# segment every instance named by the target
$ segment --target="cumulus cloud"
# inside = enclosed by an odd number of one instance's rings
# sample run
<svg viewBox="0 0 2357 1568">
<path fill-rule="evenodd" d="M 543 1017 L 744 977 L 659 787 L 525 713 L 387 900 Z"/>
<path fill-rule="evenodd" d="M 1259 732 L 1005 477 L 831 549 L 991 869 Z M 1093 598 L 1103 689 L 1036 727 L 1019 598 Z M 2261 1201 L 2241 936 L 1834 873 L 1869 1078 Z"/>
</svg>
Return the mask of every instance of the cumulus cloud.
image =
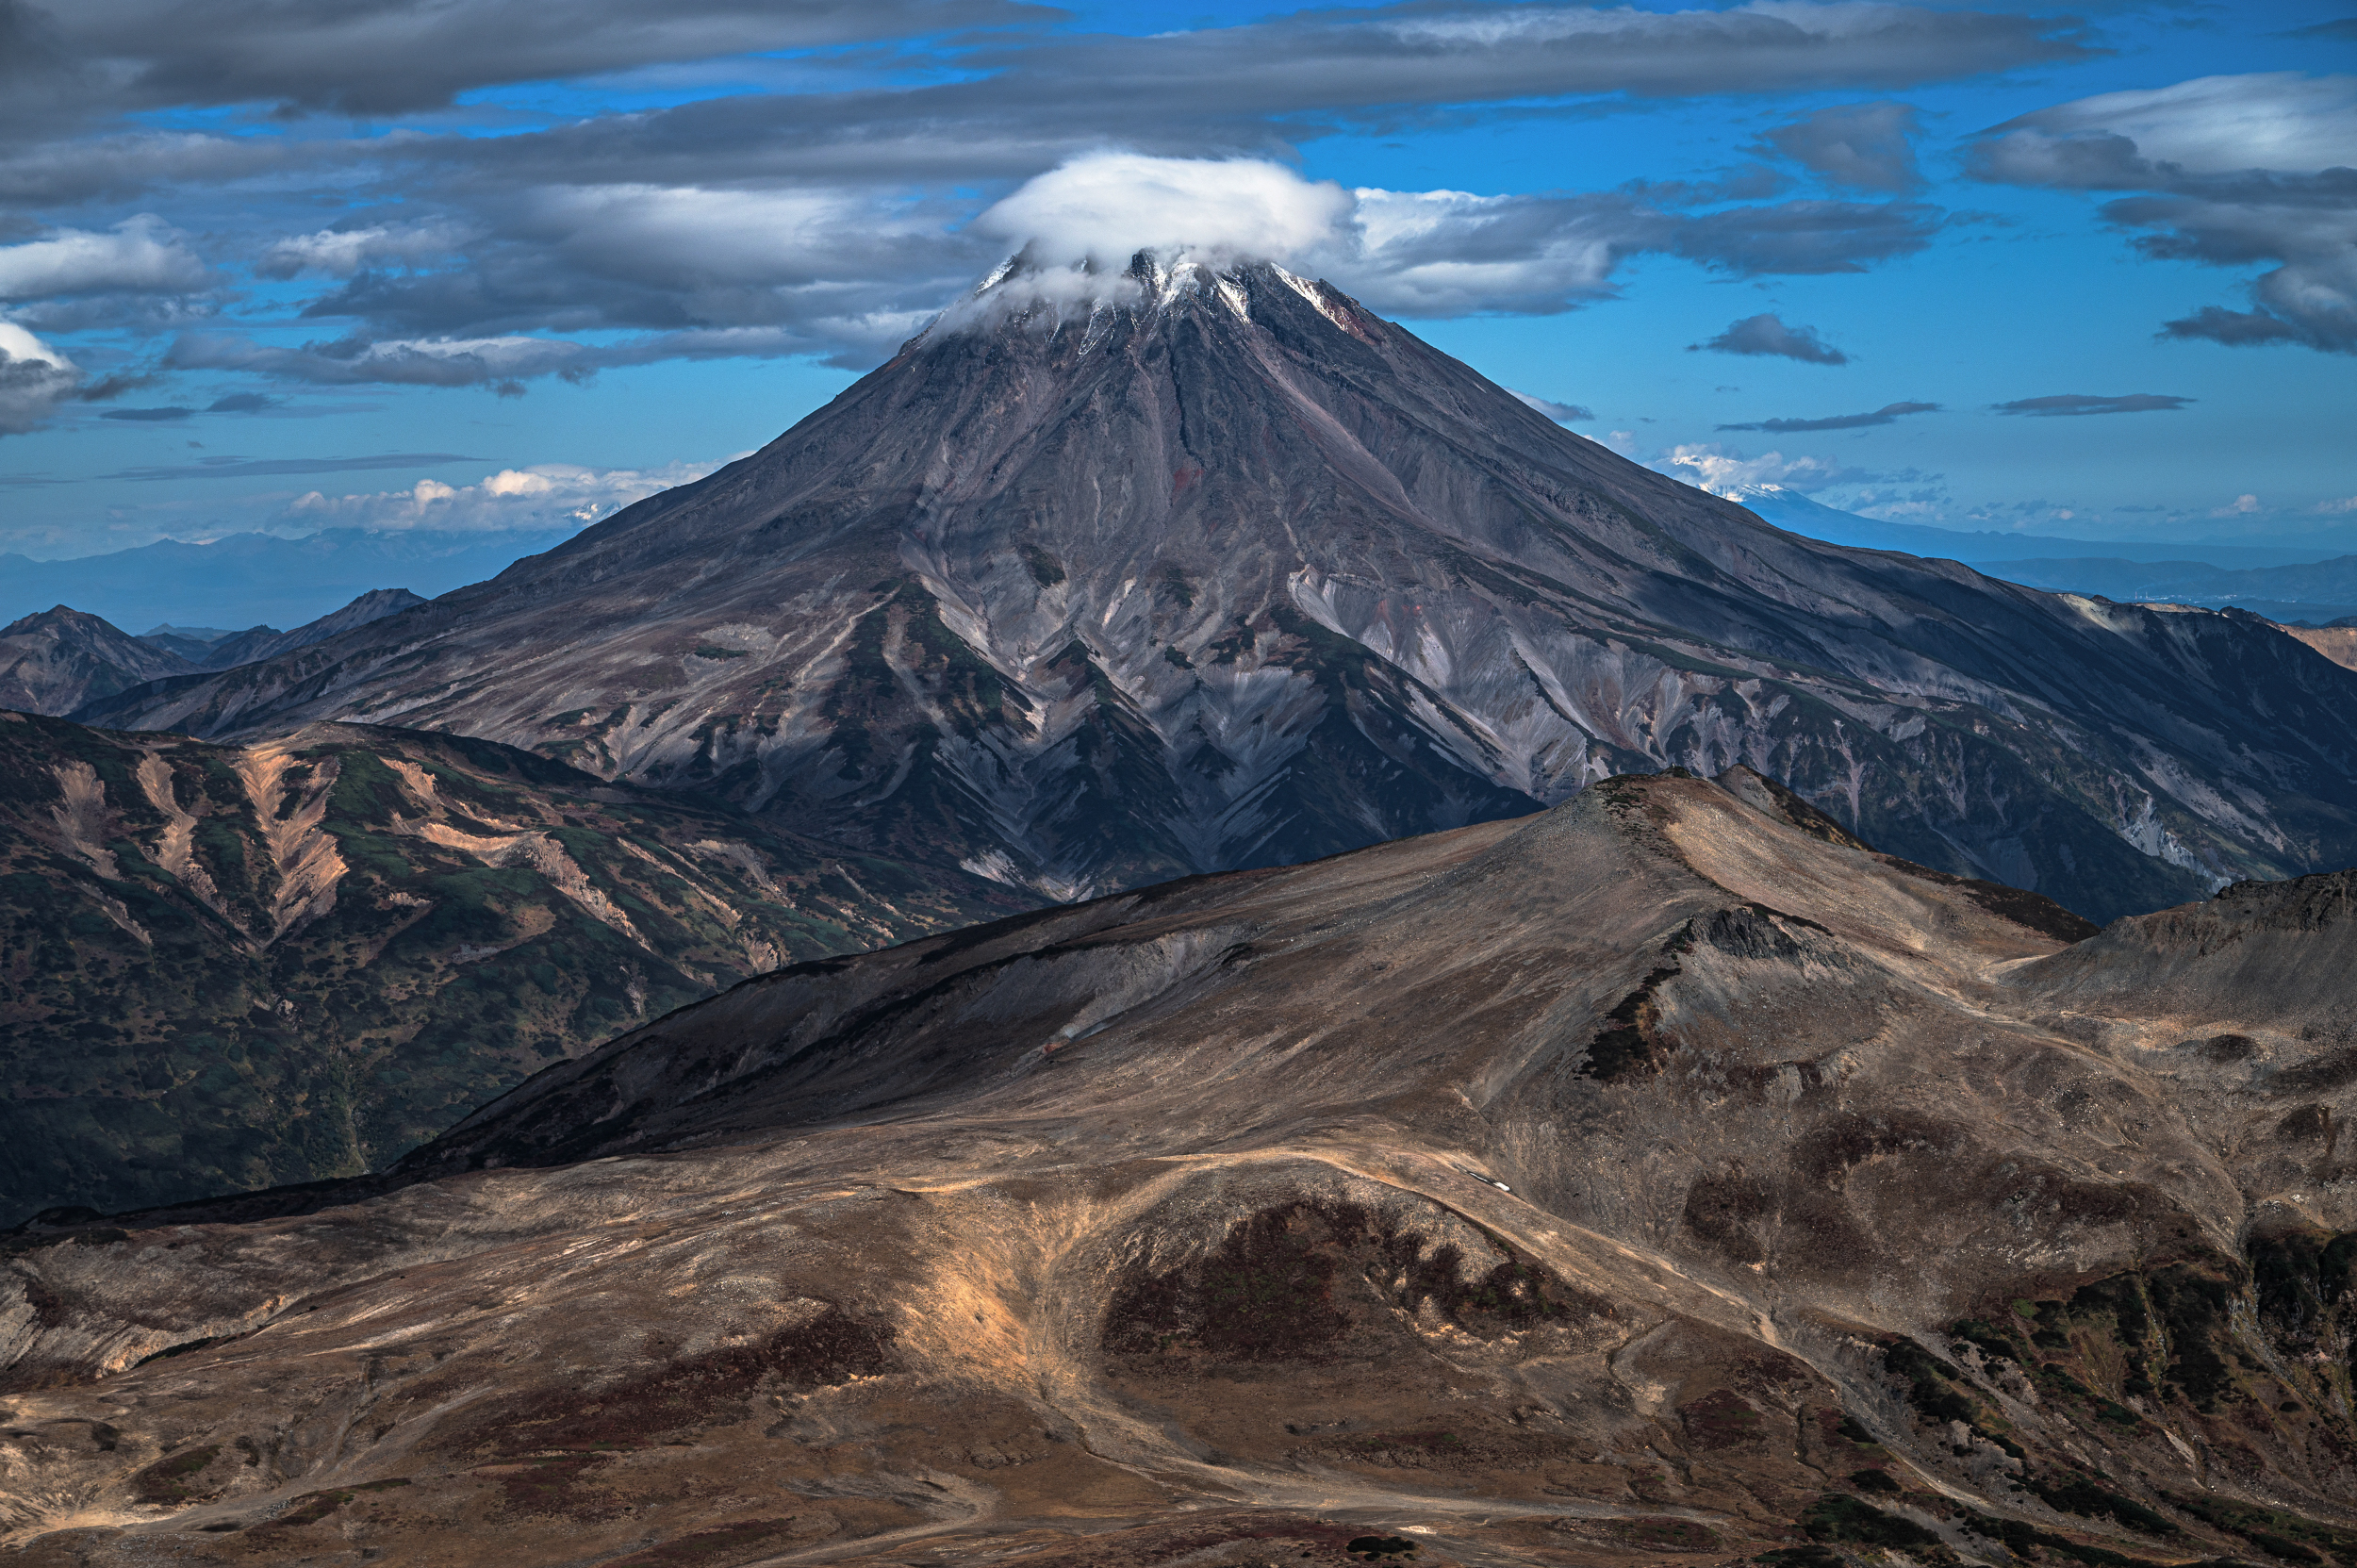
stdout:
<svg viewBox="0 0 2357 1568">
<path fill-rule="evenodd" d="M 287 520 L 317 527 L 362 527 L 374 530 L 501 531 L 567 522 L 586 525 L 659 491 L 703 477 L 719 464 L 673 463 L 654 470 L 602 470 L 558 464 L 500 470 L 467 487 L 424 478 L 405 490 L 334 495 L 314 489 L 295 499 L 287 509 Z"/>
<path fill-rule="evenodd" d="M 1107 152 L 1076 159 L 1031 180 L 981 215 L 974 227 L 1047 266 L 1066 268 L 1090 263 L 1120 269 L 1141 248 L 1218 267 L 1240 257 L 1298 262 L 1339 249 L 1358 198 L 1332 181 L 1310 182 L 1277 165 L 1260 159 L 1185 159 Z"/>
<path fill-rule="evenodd" d="M 1783 356 L 1808 363 L 1836 366 L 1849 363 L 1849 355 L 1824 342 L 1814 326 L 1786 324 L 1773 313 L 1762 313 L 1733 322 L 1724 332 L 1704 342 L 1689 345 L 1689 352 L 1710 351 L 1734 355 Z"/>
<path fill-rule="evenodd" d="M 0 434 L 23 434 L 42 422 L 64 402 L 74 395 L 81 383 L 80 371 L 60 354 L 14 322 L 0 318 Z"/>
<path fill-rule="evenodd" d="M 1689 472 L 1675 475 L 1717 495 L 1739 499 L 1773 487 L 1808 493 L 1839 484 L 1858 483 L 1881 477 L 1828 459 L 1812 456 L 1788 457 L 1773 450 L 1752 458 L 1711 442 L 1678 444 L 1658 466 L 1665 472 L 1682 469 Z"/>
<path fill-rule="evenodd" d="M 2100 210 L 2147 256 L 2228 267 L 2273 264 L 2250 284 L 2250 309 L 2209 305 L 2163 324 L 2161 336 L 2233 345 L 2297 344 L 2327 352 L 2357 353 L 2357 75 L 2303 76 L 2295 72 L 2202 78 L 2151 91 L 2103 94 L 2024 115 L 1987 131 L 1972 153 L 1971 171 L 1982 179 L 2024 185 L 2135 192 L 2108 201 Z"/>
<path fill-rule="evenodd" d="M 1835 184 L 1859 190 L 1906 194 L 1924 184 L 1911 144 L 1919 111 L 1904 103 L 1887 101 L 1822 108 L 1765 133 L 1763 150 L 1790 158 Z"/>
<path fill-rule="evenodd" d="M 1556 422 L 1565 424 L 1592 421 L 1596 417 L 1592 410 L 1583 405 L 1557 402 L 1510 388 L 1506 388 L 1514 398 Z"/>
<path fill-rule="evenodd" d="M 347 278 L 368 268 L 388 265 L 412 267 L 451 256 L 470 235 L 466 227 L 450 220 L 394 226 L 380 224 L 324 230 L 283 238 L 267 247 L 254 266 L 258 275 L 280 280 L 309 274 Z"/>
<path fill-rule="evenodd" d="M 205 265 L 159 218 L 142 214 L 120 223 L 108 234 L 63 228 L 40 240 L 0 247 L 0 301 L 107 292 L 180 293 L 202 288 L 206 280 Z"/>
<path fill-rule="evenodd" d="M 1782 418 L 1752 422 L 1721 424 L 1715 428 L 1722 431 L 1756 431 L 1778 434 L 1788 434 L 1857 429 L 1889 424 L 1904 416 L 1938 411 L 1940 404 L 1925 402 L 1902 402 L 1887 404 L 1874 411 L 1832 417 L 1806 419 Z"/>
<path fill-rule="evenodd" d="M 2003 414 L 2050 417 L 2180 410 L 2196 399 L 2184 396 L 2155 394 L 2101 395 L 2061 394 L 2010 401 L 1991 405 L 1993 411 Z"/>
</svg>

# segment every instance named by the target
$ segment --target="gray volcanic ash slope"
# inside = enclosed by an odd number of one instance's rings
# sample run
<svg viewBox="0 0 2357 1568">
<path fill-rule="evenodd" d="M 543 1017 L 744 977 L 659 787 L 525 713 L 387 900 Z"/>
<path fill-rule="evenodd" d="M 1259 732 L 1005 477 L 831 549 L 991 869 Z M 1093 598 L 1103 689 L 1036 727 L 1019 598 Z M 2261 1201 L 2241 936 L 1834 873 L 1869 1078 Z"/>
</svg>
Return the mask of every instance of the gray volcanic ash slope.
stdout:
<svg viewBox="0 0 2357 1568">
<path fill-rule="evenodd" d="M 1589 443 L 1335 290 L 1258 263 L 1216 273 L 1144 257 L 1077 304 L 1046 304 L 1042 280 L 1016 268 L 765 451 L 401 619 L 231 674 L 160 683 L 85 711 L 91 721 L 229 735 L 332 717 L 461 732 L 540 751 L 609 776 L 714 792 L 842 842 L 966 866 L 1054 898 L 1320 853 L 1532 809 L 1607 775 L 1675 764 L 1710 773 L 1739 760 L 1784 780 L 1871 840 L 1929 866 L 2044 890 L 2098 919 L 2186 899 L 2236 875 L 2281 875 L 2357 860 L 2357 678 L 2252 619 L 2119 605 L 2012 587 L 1953 564 L 1812 543 Z"/>
<path fill-rule="evenodd" d="M 2115 925 L 2098 937 L 2050 901 L 1879 857 L 1765 779 L 1608 779 L 1546 815 L 1387 844 L 1308 866 L 1200 878 L 764 976 L 536 1076 L 383 1177 L 20 1232 L 0 1273 L 0 1447 L 8 1539 L 34 1563 L 384 1561 L 511 1565 L 986 1561 L 1047 1568 L 1173 1563 L 1339 1568 L 1358 1537 L 1419 1543 L 1426 1564 L 1714 1565 L 1773 1550 L 1792 1568 L 1898 1548 L 1920 1562 L 2144 1564 L 2355 1552 L 2357 1191 L 2335 1134 L 2357 1105 L 2357 924 L 2345 874 L 2261 886 Z"/>
</svg>

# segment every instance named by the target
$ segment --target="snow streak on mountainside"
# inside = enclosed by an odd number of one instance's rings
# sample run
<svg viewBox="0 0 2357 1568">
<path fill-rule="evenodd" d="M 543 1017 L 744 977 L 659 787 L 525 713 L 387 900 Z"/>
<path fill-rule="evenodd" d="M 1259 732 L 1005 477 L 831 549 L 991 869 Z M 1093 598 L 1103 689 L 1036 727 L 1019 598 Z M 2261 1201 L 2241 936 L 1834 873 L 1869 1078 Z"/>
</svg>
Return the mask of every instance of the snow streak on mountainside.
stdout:
<svg viewBox="0 0 2357 1568">
<path fill-rule="evenodd" d="M 1785 780 L 1864 836 L 1917 862 L 2042 890 L 2099 919 L 2194 896 L 2231 876 L 2284 874 L 2357 858 L 2357 678 L 2254 619 L 2125 606 L 2002 585 L 1960 566 L 1806 541 L 1589 443 L 1335 290 L 1261 263 L 1214 272 L 1140 257 L 1119 280 L 1007 269 L 896 357 L 756 455 L 637 506 L 433 606 L 234 673 L 161 682 L 84 710 L 91 721 L 229 735 L 331 717 L 464 732 L 532 748 L 610 776 L 713 792 L 829 837 L 966 867 L 1057 898 L 1208 869 L 1284 862 L 1534 808 L 1615 772 L 1745 764 Z"/>
</svg>

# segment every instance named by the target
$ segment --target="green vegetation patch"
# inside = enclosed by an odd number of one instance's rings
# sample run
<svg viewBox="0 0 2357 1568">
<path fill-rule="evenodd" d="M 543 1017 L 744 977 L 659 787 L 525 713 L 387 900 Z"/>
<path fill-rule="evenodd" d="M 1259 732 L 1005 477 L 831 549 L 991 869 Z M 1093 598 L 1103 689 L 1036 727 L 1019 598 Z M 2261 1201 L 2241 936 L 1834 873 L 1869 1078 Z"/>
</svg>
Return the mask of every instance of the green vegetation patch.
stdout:
<svg viewBox="0 0 2357 1568">
<path fill-rule="evenodd" d="M 2323 1560 L 2322 1552 L 2346 1568 L 2357 1568 L 2357 1531 L 2328 1525 L 2290 1512 L 2213 1495 L 2164 1493 L 2171 1506 L 2220 1530 L 2236 1535 L 2282 1561 L 2314 1564 Z"/>
<path fill-rule="evenodd" d="M 158 1460 L 135 1474 L 131 1479 L 134 1495 L 141 1503 L 174 1506 L 200 1499 L 194 1478 L 211 1463 L 221 1451 L 220 1444 L 211 1444 L 187 1450 Z"/>
<path fill-rule="evenodd" d="M 2108 1517 L 2125 1527 L 2156 1536 L 2173 1536 L 2181 1533 L 2177 1526 L 2145 1505 L 2099 1485 L 2085 1477 L 2070 1476 L 2058 1482 L 2032 1478 L 2025 1483 L 2028 1489 L 2055 1510 L 2086 1517 Z"/>
<path fill-rule="evenodd" d="M 1936 1533 L 1903 1517 L 1878 1510 L 1855 1498 L 1828 1493 L 1802 1513 L 1796 1523 L 1811 1541 L 1822 1543 L 1839 1542 L 1872 1547 L 1896 1548 L 1937 1545 L 1940 1539 Z"/>
<path fill-rule="evenodd" d="M 795 1520 L 789 1518 L 745 1520 L 716 1528 L 696 1531 L 610 1562 L 605 1568 L 696 1568 L 734 1559 L 793 1533 Z"/>
</svg>

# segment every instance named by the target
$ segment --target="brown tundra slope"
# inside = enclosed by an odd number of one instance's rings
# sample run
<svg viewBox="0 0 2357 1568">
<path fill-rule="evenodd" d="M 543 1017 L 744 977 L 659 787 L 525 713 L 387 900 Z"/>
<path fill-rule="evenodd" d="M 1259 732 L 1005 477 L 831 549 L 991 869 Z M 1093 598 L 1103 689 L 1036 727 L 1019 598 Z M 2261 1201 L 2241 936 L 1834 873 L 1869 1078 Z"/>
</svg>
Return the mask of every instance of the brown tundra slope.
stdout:
<svg viewBox="0 0 2357 1568">
<path fill-rule="evenodd" d="M 1301 867 L 1208 876 L 766 975 L 541 1073 L 378 1177 L 18 1232 L 0 1286 L 0 1484 L 12 1562 L 533 1564 L 1341 1564 L 1355 1542 L 1469 1564 L 1833 1563 L 1889 1552 L 1916 1563 L 2351 1562 L 2357 1541 L 2349 1327 L 2357 1196 L 2336 1145 L 2357 1084 L 2349 874 L 2233 887 L 2212 901 L 2092 929 L 2044 900 L 1878 856 L 1774 784 L 1743 771 L 1608 780 L 1543 815 L 1392 843 Z"/>
</svg>

